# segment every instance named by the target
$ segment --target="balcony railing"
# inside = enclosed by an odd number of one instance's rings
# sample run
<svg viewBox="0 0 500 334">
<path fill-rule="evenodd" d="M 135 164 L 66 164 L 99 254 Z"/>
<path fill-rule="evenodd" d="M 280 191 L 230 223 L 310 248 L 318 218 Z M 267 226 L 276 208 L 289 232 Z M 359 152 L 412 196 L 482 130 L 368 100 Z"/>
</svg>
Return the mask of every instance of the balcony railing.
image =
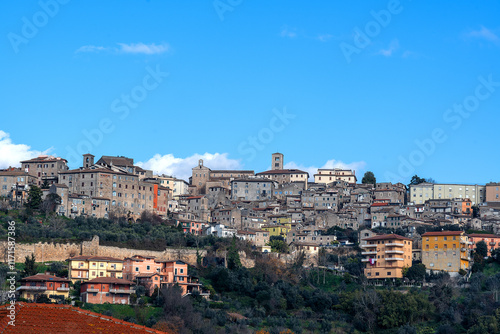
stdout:
<svg viewBox="0 0 500 334">
<path fill-rule="evenodd" d="M 489 242 L 490 247 L 491 246 L 495 246 L 497 244 L 494 242 Z"/>
<path fill-rule="evenodd" d="M 388 257 L 390 258 L 385 258 L 386 261 L 404 261 L 404 259 L 403 258 L 395 257 Z"/>
<path fill-rule="evenodd" d="M 109 292 L 112 293 L 128 293 L 130 294 L 135 292 L 135 290 L 133 289 L 128 290 L 127 288 L 127 290 L 123 289 L 110 289 Z"/>
<path fill-rule="evenodd" d="M 385 253 L 388 254 L 404 254 L 404 251 L 400 250 L 386 250 Z"/>
<path fill-rule="evenodd" d="M 361 248 L 372 248 L 377 247 L 377 244 L 363 244 L 365 245 L 360 245 Z"/>
<path fill-rule="evenodd" d="M 385 246 L 394 246 L 402 247 L 406 246 L 402 243 L 387 243 L 389 244 L 385 244 Z"/>
<path fill-rule="evenodd" d="M 47 290 L 47 287 L 45 286 L 21 286 L 20 289 L 23 290 L 32 290 L 43 291 Z"/>
<path fill-rule="evenodd" d="M 55 290 L 60 291 L 69 291 L 69 287 L 59 287 Z"/>
<path fill-rule="evenodd" d="M 364 258 L 366 259 L 362 259 L 361 262 L 370 262 L 370 260 L 372 260 L 376 262 L 377 259 L 373 258 L 372 259 L 368 258 Z"/>
<path fill-rule="evenodd" d="M 98 292 L 101 290 L 94 288 L 89 288 L 88 287 L 87 292 Z"/>
<path fill-rule="evenodd" d="M 363 255 L 376 255 L 377 253 L 377 251 L 366 251 L 361 253 Z"/>
</svg>

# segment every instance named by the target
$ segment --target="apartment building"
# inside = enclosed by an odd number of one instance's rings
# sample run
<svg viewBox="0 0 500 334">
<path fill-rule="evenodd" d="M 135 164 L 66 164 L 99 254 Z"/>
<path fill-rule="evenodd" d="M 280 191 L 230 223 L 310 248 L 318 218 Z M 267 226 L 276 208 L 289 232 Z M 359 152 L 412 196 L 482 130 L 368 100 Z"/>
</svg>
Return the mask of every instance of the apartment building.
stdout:
<svg viewBox="0 0 500 334">
<path fill-rule="evenodd" d="M 235 179 L 231 181 L 231 199 L 236 200 L 254 201 L 265 200 L 269 200 L 272 198 L 273 186 L 273 182 L 265 178 L 260 177 L 260 178 Z"/>
<path fill-rule="evenodd" d="M 127 280 L 134 281 L 137 275 L 144 274 L 149 274 L 160 273 L 162 267 L 162 263 L 156 262 L 156 257 L 152 256 L 134 255 L 134 256 L 124 259 L 123 268 L 123 278 Z"/>
<path fill-rule="evenodd" d="M 359 246 L 363 249 L 362 254 L 365 258 L 361 261 L 365 263 L 364 275 L 369 279 L 403 278 L 403 268 L 412 266 L 412 239 L 407 238 L 396 234 L 384 234 L 362 239 L 363 243 Z"/>
<path fill-rule="evenodd" d="M 42 155 L 35 158 L 28 160 L 20 161 L 21 165 L 25 172 L 37 178 L 37 183 L 40 187 L 46 181 L 49 185 L 51 184 L 58 183 L 58 174 L 69 169 L 67 165 L 67 160 L 59 157 L 50 156 L 46 155 Z"/>
<path fill-rule="evenodd" d="M 374 192 L 374 196 L 375 200 L 385 200 L 383 199 L 389 200 L 390 203 L 395 203 L 406 204 L 406 186 L 401 183 L 391 184 L 393 183 L 385 182 L 383 183 L 377 183 Z"/>
<path fill-rule="evenodd" d="M 80 292 L 83 303 L 102 304 L 104 303 L 130 305 L 130 295 L 136 291 L 133 287 L 135 283 L 124 279 L 112 277 L 99 277 L 88 281 L 82 282 Z"/>
<path fill-rule="evenodd" d="M 448 184 L 440 184 L 422 183 L 417 185 L 410 185 L 410 197 L 407 201 L 417 204 L 423 204 L 426 200 L 433 199 L 442 199 L 465 198 L 471 199 L 472 205 L 480 204 L 486 201 L 486 188 L 484 185 Z"/>
<path fill-rule="evenodd" d="M 87 281 L 92 279 L 106 277 L 119 278 L 123 278 L 123 265 L 124 261 L 120 259 L 110 257 L 92 256 L 77 256 L 67 260 L 69 264 L 69 268 L 68 272 L 69 278 L 74 284 L 77 281 Z"/>
<path fill-rule="evenodd" d="M 500 202 L 500 183 L 496 182 L 491 182 L 486 184 L 485 189 L 486 194 L 485 197 L 485 202 Z"/>
<path fill-rule="evenodd" d="M 356 184 L 357 180 L 355 175 L 355 171 L 347 169 L 333 168 L 335 169 L 318 169 L 318 173 L 314 175 L 314 182 L 320 184 L 328 184 L 337 181 L 344 181 L 350 184 Z"/>
<path fill-rule="evenodd" d="M 84 166 L 91 166 L 60 172 L 60 183 L 66 186 L 71 196 L 70 201 L 77 202 L 81 201 L 74 196 L 82 196 L 87 198 L 87 202 L 93 205 L 80 208 L 76 205 L 69 206 L 74 203 L 68 203 L 68 211 L 72 210 L 73 215 L 85 213 L 98 217 L 107 217 L 111 211 L 120 214 L 127 214 L 134 219 L 138 219 L 143 211 L 148 211 L 156 213 L 162 216 L 166 216 L 168 211 L 168 202 L 171 197 L 171 190 L 156 183 L 147 182 L 149 178 L 139 175 L 145 170 L 139 170 L 134 166 L 130 166 L 133 160 L 126 158 L 111 159 L 110 157 L 105 157 L 93 165 L 93 156 L 84 154 Z M 123 166 L 114 165 L 115 161 Z"/>
<path fill-rule="evenodd" d="M 0 171 L 0 197 L 7 197 L 15 200 L 16 192 L 15 194 L 16 186 L 25 189 L 23 188 L 38 184 L 38 178 L 20 169 L 16 168 L 9 168 L 8 170 L 4 170 Z"/>
<path fill-rule="evenodd" d="M 194 191 L 198 194 L 205 194 L 208 192 L 208 188 L 217 186 L 225 188 L 229 190 L 231 189 L 231 180 L 239 178 L 248 178 L 254 175 L 254 171 L 250 170 L 212 170 L 204 165 L 202 159 L 200 159 L 197 167 L 192 168 L 191 185 Z"/>
<path fill-rule="evenodd" d="M 471 244 L 467 235 L 462 231 L 442 231 L 440 232 L 427 232 L 422 235 L 422 263 L 426 266 L 427 270 L 442 271 L 446 271 L 453 276 L 457 276 L 460 269 L 467 270 L 469 269 L 471 259 L 470 256 L 470 246 Z"/>
<path fill-rule="evenodd" d="M 488 256 L 491 256 L 491 252 L 496 249 L 500 248 L 500 235 L 490 234 L 470 234 L 468 235 L 470 243 L 469 247 L 472 251 L 475 248 L 478 242 L 483 241 L 486 243 L 488 250 Z"/>
<path fill-rule="evenodd" d="M 37 295 L 44 294 L 53 302 L 58 302 L 57 295 L 65 299 L 69 297 L 69 286 L 70 280 L 65 278 L 56 277 L 55 275 L 41 274 L 38 274 L 21 279 L 21 285 L 18 289 L 21 298 L 32 301 L 35 300 Z"/>
</svg>

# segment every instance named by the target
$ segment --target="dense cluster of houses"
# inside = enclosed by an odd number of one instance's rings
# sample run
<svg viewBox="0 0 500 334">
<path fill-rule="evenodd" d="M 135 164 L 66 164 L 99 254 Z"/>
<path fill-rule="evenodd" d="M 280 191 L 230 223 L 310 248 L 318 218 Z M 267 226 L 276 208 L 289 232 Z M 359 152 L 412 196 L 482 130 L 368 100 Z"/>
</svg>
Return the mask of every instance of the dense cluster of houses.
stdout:
<svg viewBox="0 0 500 334">
<path fill-rule="evenodd" d="M 380 249 L 388 254 L 398 254 L 403 261 L 375 254 L 378 249 L 365 250 L 367 266 L 404 267 L 408 260 L 417 258 L 428 263 L 428 268 L 466 268 L 466 254 L 462 251 L 468 244 L 454 243 L 441 245 L 440 236 L 428 237 L 440 242 L 423 246 L 427 238 L 417 234 L 419 226 L 428 228 L 456 225 L 463 229 L 486 230 L 495 235 L 500 227 L 500 183 L 476 184 L 464 184 L 420 183 L 407 186 L 401 183 L 359 183 L 355 171 L 341 168 L 320 169 L 312 176 L 307 172 L 297 169 L 285 169 L 284 154 L 274 153 L 271 157 L 271 170 L 256 173 L 252 170 L 212 170 L 201 160 L 192 169 L 192 176 L 186 181 L 163 175 L 154 175 L 152 171 L 134 165 L 133 158 L 105 156 L 96 161 L 91 154 L 84 154 L 82 168 L 68 170 L 66 159 L 44 156 L 21 162 L 21 167 L 0 171 L 0 196 L 8 197 L 16 203 L 26 200 L 26 192 L 32 184 L 44 186 L 44 195 L 57 194 L 62 198 L 56 209 L 59 214 L 71 216 L 84 215 L 98 217 L 123 216 L 138 222 L 143 212 L 152 212 L 181 226 L 185 233 L 223 237 L 236 237 L 248 241 L 259 251 L 270 252 L 269 242 L 271 237 L 282 237 L 289 245 L 291 252 L 304 251 L 310 259 L 322 248 L 349 245 L 349 241 L 326 233 L 330 227 L 356 230 L 381 228 L 404 231 L 412 247 L 408 247 L 408 240 L 377 239 L 377 245 L 384 243 L 394 244 L 396 248 Z M 455 260 L 431 261 L 439 252 L 431 252 L 446 245 L 445 254 L 457 254 Z M 374 272 L 372 277 L 385 276 L 380 272 Z M 447 235 L 445 241 L 458 241 Z M 404 253 L 407 248 L 412 249 L 412 254 Z M 363 246 L 375 248 L 371 242 Z M 460 240 L 474 237 L 460 236 Z M 395 277 L 392 271 L 386 275 Z M 369 233 L 370 237 L 381 238 Z"/>
<path fill-rule="evenodd" d="M 23 278 L 20 285 L 17 289 L 21 298 L 28 300 L 34 300 L 39 294 L 44 294 L 53 301 L 57 301 L 58 297 L 69 298 L 70 283 L 80 282 L 80 296 L 82 301 L 95 304 L 109 303 L 114 304 L 130 304 L 130 295 L 136 292 L 135 288 L 140 285 L 144 287 L 146 296 L 152 296 L 160 291 L 163 287 L 176 285 L 181 288 L 183 295 L 188 295 L 196 291 L 206 298 L 209 293 L 203 289 L 197 278 L 188 274 L 188 264 L 182 261 L 173 261 L 159 260 L 154 257 L 137 255 L 129 258 L 121 259 L 99 256 L 76 256 L 68 259 L 68 278 L 62 278 L 48 273 L 35 275 Z"/>
</svg>

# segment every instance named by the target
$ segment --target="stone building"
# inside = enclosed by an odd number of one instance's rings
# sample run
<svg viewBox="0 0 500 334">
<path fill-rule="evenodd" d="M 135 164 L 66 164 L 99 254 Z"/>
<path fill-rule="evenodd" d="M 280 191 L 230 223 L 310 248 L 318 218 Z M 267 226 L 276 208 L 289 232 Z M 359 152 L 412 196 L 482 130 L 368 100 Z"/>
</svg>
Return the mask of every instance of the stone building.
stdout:
<svg viewBox="0 0 500 334">
<path fill-rule="evenodd" d="M 65 171 L 69 169 L 67 165 L 67 160 L 59 157 L 50 156 L 46 155 L 40 155 L 42 156 L 28 160 L 21 161 L 22 169 L 29 174 L 37 178 L 37 183 L 40 187 L 45 181 L 49 184 L 58 183 L 59 179 L 58 180 L 59 173 Z"/>
</svg>

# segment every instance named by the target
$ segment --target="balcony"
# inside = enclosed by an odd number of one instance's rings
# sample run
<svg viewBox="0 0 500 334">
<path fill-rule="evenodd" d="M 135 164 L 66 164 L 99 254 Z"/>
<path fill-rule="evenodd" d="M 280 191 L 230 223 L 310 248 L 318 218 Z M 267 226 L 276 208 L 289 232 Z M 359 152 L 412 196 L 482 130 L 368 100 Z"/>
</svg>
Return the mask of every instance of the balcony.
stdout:
<svg viewBox="0 0 500 334">
<path fill-rule="evenodd" d="M 471 258 L 469 256 L 465 255 L 462 255 L 460 256 L 461 260 L 471 261 Z"/>
<path fill-rule="evenodd" d="M 109 292 L 112 293 L 119 293 L 130 294 L 135 292 L 135 290 L 133 289 L 126 289 L 128 290 L 122 289 L 110 289 Z"/>
<path fill-rule="evenodd" d="M 462 252 L 464 252 L 468 249 L 464 248 L 461 248 L 460 251 Z"/>
<path fill-rule="evenodd" d="M 360 245 L 361 248 L 376 248 L 377 246 L 377 244 L 363 244 L 365 245 Z"/>
<path fill-rule="evenodd" d="M 400 247 L 402 247 L 406 246 L 402 243 L 389 243 L 384 245 L 387 247 L 392 246 Z"/>
<path fill-rule="evenodd" d="M 403 258 L 395 257 L 391 257 L 389 258 L 385 258 L 386 261 L 404 261 L 404 259 Z"/>
<path fill-rule="evenodd" d="M 92 293 L 96 292 L 100 292 L 100 290 L 95 288 L 89 288 L 85 291 L 87 292 L 91 292 Z"/>
<path fill-rule="evenodd" d="M 363 255 L 376 255 L 377 253 L 377 251 L 366 251 L 361 253 Z"/>
<path fill-rule="evenodd" d="M 19 289 L 22 290 L 30 290 L 39 291 L 43 291 L 47 290 L 47 287 L 45 286 L 20 286 Z"/>
<path fill-rule="evenodd" d="M 388 254 L 404 254 L 404 251 L 400 250 L 386 250 L 385 253 Z"/>
<path fill-rule="evenodd" d="M 495 246 L 497 244 L 494 242 L 489 242 L 490 247 L 491 246 Z"/>
<path fill-rule="evenodd" d="M 55 290 L 60 291 L 69 291 L 69 287 L 59 287 Z"/>
<path fill-rule="evenodd" d="M 376 263 L 377 259 L 375 258 L 372 259 L 368 258 L 364 258 L 366 259 L 362 259 L 361 262 L 369 262 L 370 260 L 374 260 Z"/>
</svg>

